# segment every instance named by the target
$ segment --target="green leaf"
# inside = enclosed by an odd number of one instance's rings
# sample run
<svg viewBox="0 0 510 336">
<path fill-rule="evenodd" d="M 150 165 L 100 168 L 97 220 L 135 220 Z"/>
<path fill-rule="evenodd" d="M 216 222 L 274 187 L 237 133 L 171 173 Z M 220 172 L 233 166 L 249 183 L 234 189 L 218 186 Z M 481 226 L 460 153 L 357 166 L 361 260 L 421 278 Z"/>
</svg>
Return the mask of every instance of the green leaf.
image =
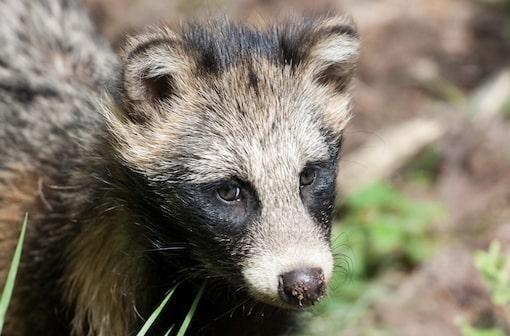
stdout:
<svg viewBox="0 0 510 336">
<path fill-rule="evenodd" d="M 14 255 L 11 264 L 4 288 L 0 300 L 0 334 L 1 334 L 7 310 L 12 294 L 17 273 L 18 270 L 22 252 L 23 241 L 24 241 L 26 229 L 28 218 L 28 212 L 24 219 Z"/>
<path fill-rule="evenodd" d="M 165 306 L 175 291 L 175 286 L 166 296 L 159 306 L 155 309 L 151 315 L 144 324 L 140 330 L 137 334 L 137 336 L 142 336 L 146 335 L 146 334 Z"/>
<path fill-rule="evenodd" d="M 202 295 L 205 287 L 205 282 L 201 287 L 194 300 L 177 334 L 177 336 L 184 336 L 190 324 L 197 307 L 197 306 Z"/>
</svg>

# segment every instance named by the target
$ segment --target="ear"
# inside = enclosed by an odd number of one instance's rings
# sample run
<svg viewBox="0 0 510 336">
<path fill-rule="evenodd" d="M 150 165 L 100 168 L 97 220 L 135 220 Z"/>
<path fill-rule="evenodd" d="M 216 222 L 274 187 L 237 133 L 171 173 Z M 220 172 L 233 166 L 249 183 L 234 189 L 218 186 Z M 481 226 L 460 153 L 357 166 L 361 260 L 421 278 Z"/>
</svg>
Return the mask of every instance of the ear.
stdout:
<svg viewBox="0 0 510 336">
<path fill-rule="evenodd" d="M 359 36 L 356 27 L 351 19 L 346 17 L 334 17 L 320 20 L 314 30 L 313 43 L 309 51 L 309 58 L 312 74 L 319 83 L 332 87 L 337 93 L 345 90 L 354 74 L 359 56 Z"/>
<path fill-rule="evenodd" d="M 121 76 L 119 85 L 121 105 L 127 117 L 132 121 L 142 123 L 150 120 L 161 111 L 161 107 L 176 93 L 178 82 L 182 80 L 190 65 L 189 59 L 183 51 L 182 44 L 177 35 L 168 30 L 157 30 L 130 39 L 124 49 L 121 67 Z"/>
</svg>

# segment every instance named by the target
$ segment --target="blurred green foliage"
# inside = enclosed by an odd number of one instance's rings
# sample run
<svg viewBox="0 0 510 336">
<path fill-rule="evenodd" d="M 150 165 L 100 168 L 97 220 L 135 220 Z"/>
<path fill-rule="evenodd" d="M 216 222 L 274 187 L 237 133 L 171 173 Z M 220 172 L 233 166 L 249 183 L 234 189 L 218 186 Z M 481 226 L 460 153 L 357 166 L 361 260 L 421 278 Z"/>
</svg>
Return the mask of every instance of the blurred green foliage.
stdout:
<svg viewBox="0 0 510 336">
<path fill-rule="evenodd" d="M 473 327 L 464 321 L 463 320 L 460 324 L 461 332 L 463 336 L 505 336 L 505 334 L 501 329 L 497 328 L 482 329 Z"/>
<path fill-rule="evenodd" d="M 510 264 L 510 257 L 503 255 L 499 241 L 493 241 L 490 246 L 488 251 L 477 251 L 474 256 L 474 263 L 480 274 L 485 284 L 489 291 L 492 303 L 497 306 L 501 306 L 506 314 L 507 323 L 510 323 L 509 304 L 510 306 L 510 273 L 508 268 Z M 505 332 L 500 328 L 496 326 L 489 328 L 479 328 L 471 325 L 464 320 L 460 320 L 459 325 L 463 336 L 504 336 Z"/>
<path fill-rule="evenodd" d="M 503 116 L 503 118 L 506 120 L 510 120 L 510 98 L 509 98 L 503 107 L 503 112 L 502 110 Z M 509 37 L 510 35 L 510 26 L 509 28 Z"/>
<path fill-rule="evenodd" d="M 434 249 L 435 242 L 434 237 L 430 224 L 441 212 L 438 205 L 431 203 L 413 201 L 387 184 L 374 184 L 359 192 L 346 200 L 348 212 L 342 222 L 342 228 L 349 240 L 355 262 L 352 270 L 353 276 L 368 278 L 376 276 L 381 272 L 390 268 L 399 269 L 409 269 L 420 263 L 430 256 Z"/>
<path fill-rule="evenodd" d="M 498 241 L 492 242 L 488 251 L 477 251 L 474 258 L 475 265 L 481 274 L 485 284 L 489 290 L 493 304 L 502 306 L 510 304 L 510 273 L 508 268 L 510 265 L 510 258 L 503 255 Z"/>
<path fill-rule="evenodd" d="M 438 148 L 434 146 L 431 146 L 426 149 L 410 162 L 403 173 L 403 177 L 424 186 L 428 186 L 437 181 L 440 171 L 440 165 L 443 158 L 442 154 Z"/>
</svg>

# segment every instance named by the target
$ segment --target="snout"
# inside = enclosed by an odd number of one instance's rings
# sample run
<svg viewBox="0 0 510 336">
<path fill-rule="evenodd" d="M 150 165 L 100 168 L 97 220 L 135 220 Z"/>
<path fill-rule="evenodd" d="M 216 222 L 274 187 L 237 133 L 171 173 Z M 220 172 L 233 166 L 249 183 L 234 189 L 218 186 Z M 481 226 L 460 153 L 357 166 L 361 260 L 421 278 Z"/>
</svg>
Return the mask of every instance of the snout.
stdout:
<svg viewBox="0 0 510 336">
<path fill-rule="evenodd" d="M 260 254 L 253 253 L 247 260 L 242 270 L 245 282 L 252 297 L 262 302 L 286 309 L 299 309 L 311 306 L 319 302 L 325 295 L 328 283 L 331 278 L 333 269 L 333 260 L 331 252 L 326 242 L 322 243 L 319 241 L 314 244 L 302 244 L 298 247 L 286 249 L 277 253 L 270 249 L 262 250 Z"/>
<path fill-rule="evenodd" d="M 298 308 L 311 306 L 318 302 L 324 295 L 326 290 L 326 283 L 324 274 L 321 268 L 303 268 L 280 274 L 279 279 L 278 290 L 280 298 L 285 302 L 290 305 Z"/>
</svg>

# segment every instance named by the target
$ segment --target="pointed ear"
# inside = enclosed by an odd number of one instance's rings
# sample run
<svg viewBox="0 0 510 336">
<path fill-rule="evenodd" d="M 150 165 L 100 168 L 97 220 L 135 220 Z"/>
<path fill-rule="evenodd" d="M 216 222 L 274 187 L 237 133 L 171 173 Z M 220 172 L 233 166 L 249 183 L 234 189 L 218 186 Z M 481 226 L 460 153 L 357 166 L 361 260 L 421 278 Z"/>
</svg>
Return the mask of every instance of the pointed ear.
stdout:
<svg viewBox="0 0 510 336">
<path fill-rule="evenodd" d="M 182 44 L 177 35 L 168 30 L 159 30 L 136 37 L 131 38 L 124 49 L 121 63 L 120 94 L 121 105 L 127 118 L 135 122 L 141 123 L 149 121 L 154 115 L 159 113 L 162 106 L 170 97 L 176 93 L 176 88 L 190 67 L 190 60 L 183 51 Z"/>
<path fill-rule="evenodd" d="M 331 17 L 333 18 L 322 19 L 317 25 L 313 33 L 314 34 L 313 43 L 309 51 L 309 58 L 312 74 L 319 83 L 332 87 L 337 92 L 344 91 L 354 74 L 357 64 L 359 53 L 359 36 L 356 27 L 351 19 L 346 17 Z"/>
</svg>

